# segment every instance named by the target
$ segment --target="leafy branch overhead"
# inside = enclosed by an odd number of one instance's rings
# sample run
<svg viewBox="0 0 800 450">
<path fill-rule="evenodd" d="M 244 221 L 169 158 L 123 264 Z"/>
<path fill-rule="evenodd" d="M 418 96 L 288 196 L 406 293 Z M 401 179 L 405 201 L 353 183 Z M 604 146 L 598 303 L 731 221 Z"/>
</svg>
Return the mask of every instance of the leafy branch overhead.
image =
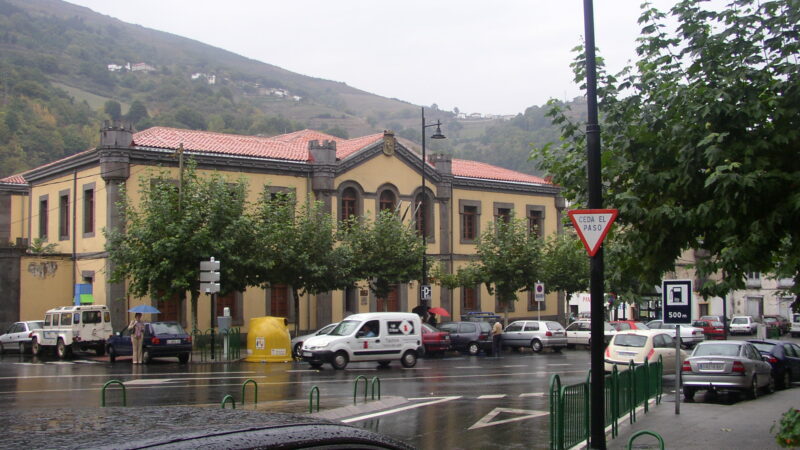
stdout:
<svg viewBox="0 0 800 450">
<path fill-rule="evenodd" d="M 721 11 L 710 10 L 707 3 L 681 0 L 666 14 L 645 3 L 639 20 L 643 30 L 637 46 L 638 61 L 615 75 L 608 74 L 598 60 L 598 95 L 602 124 L 602 163 L 605 206 L 620 209 L 615 243 L 622 249 L 618 276 L 634 277 L 644 289 L 671 269 L 684 250 L 701 250 L 696 269 L 700 279 L 722 273 L 724 279 L 699 287 L 702 295 L 721 295 L 729 290 L 742 287 L 745 272 L 770 272 L 779 276 L 795 278 L 795 286 L 800 287 L 800 227 L 800 162 L 796 154 L 800 144 L 800 81 L 798 68 L 800 10 L 794 0 L 761 1 L 742 0 Z M 562 145 L 541 147 L 536 153 L 541 168 L 552 174 L 556 183 L 564 186 L 564 195 L 578 206 L 585 203 L 585 137 L 581 129 L 555 101 L 549 113 L 562 130 Z M 578 84 L 585 82 L 583 49 L 579 49 L 573 67 Z M 671 32 L 668 14 L 678 23 Z"/>
</svg>

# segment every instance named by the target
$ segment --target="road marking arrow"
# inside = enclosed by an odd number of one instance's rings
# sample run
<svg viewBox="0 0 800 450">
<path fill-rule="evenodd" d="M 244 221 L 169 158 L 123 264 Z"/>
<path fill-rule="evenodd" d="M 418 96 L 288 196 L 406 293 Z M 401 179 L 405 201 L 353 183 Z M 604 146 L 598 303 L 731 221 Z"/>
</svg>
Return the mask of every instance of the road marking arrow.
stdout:
<svg viewBox="0 0 800 450">
<path fill-rule="evenodd" d="M 550 413 L 543 411 L 529 410 L 506 408 L 496 408 L 469 428 L 468 430 L 476 429 L 506 423 L 544 416 L 548 415 Z M 491 421 L 496 417 L 502 413 L 518 414 L 520 416 L 501 420 Z"/>
</svg>

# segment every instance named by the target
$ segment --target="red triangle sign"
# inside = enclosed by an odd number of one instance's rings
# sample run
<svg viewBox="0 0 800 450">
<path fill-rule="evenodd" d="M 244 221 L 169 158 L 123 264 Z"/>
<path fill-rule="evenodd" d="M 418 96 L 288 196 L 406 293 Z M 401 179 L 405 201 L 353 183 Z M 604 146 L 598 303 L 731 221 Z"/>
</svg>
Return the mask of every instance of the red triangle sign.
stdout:
<svg viewBox="0 0 800 450">
<path fill-rule="evenodd" d="M 588 252 L 589 256 L 594 256 L 597 252 L 599 248 L 617 216 L 619 210 L 613 209 L 589 209 L 587 210 L 577 210 L 569 211 L 568 214 L 577 232 Z"/>
</svg>

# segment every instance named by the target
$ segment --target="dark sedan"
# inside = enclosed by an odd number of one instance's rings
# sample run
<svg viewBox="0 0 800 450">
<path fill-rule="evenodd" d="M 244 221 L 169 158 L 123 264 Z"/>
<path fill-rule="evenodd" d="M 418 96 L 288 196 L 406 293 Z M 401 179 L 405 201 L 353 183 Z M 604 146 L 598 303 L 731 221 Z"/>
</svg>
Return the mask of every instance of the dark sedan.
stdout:
<svg viewBox="0 0 800 450">
<path fill-rule="evenodd" d="M 155 357 L 177 357 L 180 363 L 188 362 L 192 347 L 192 339 L 177 322 L 153 322 L 145 324 L 145 330 L 142 348 L 142 359 L 145 364 L 150 362 Z M 132 329 L 127 328 L 110 338 L 107 342 L 107 349 L 110 360 L 113 364 L 118 356 L 132 355 L 133 351 L 131 339 Z"/>
<path fill-rule="evenodd" d="M 479 354 L 482 349 L 487 354 L 491 354 L 492 344 L 492 339 L 490 335 L 492 325 L 488 322 L 447 322 L 439 325 L 439 330 L 449 332 L 451 345 L 454 350 L 468 353 L 474 356 Z"/>
<path fill-rule="evenodd" d="M 800 381 L 800 346 L 791 342 L 775 340 L 747 340 L 757 348 L 762 355 L 772 367 L 772 375 L 776 382 L 777 387 L 784 389 L 790 388 L 793 381 Z"/>
</svg>

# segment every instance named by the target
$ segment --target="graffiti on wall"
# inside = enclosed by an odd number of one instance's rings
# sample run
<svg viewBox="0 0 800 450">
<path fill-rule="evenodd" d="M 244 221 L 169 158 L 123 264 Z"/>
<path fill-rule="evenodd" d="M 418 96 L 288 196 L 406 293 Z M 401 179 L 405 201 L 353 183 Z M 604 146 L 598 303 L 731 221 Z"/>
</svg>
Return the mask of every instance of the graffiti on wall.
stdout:
<svg viewBox="0 0 800 450">
<path fill-rule="evenodd" d="M 35 277 L 44 279 L 45 278 L 54 276 L 58 268 L 58 263 L 51 261 L 42 261 L 40 262 L 30 262 L 28 265 L 28 272 Z"/>
</svg>

